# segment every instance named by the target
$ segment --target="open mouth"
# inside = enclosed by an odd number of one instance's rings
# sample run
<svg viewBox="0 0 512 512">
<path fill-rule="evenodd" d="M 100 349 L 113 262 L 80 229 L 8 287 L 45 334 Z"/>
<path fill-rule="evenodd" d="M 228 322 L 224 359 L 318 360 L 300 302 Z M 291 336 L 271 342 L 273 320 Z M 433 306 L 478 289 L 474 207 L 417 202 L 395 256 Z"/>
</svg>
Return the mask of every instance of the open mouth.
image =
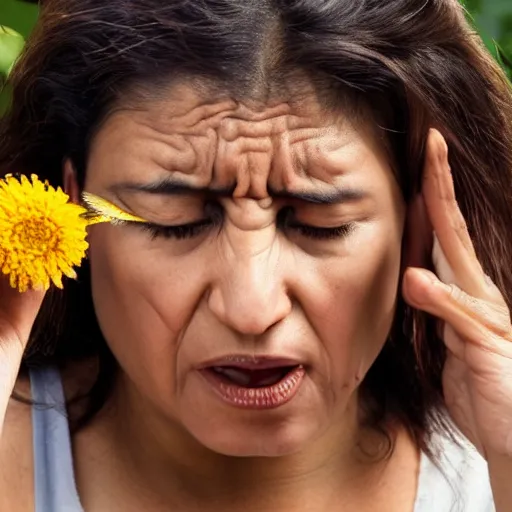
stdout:
<svg viewBox="0 0 512 512">
<path fill-rule="evenodd" d="M 274 385 L 280 382 L 298 366 L 252 370 L 230 366 L 217 366 L 211 367 L 210 371 L 214 372 L 218 377 L 228 384 L 233 384 L 247 388 L 261 388 Z"/>
<path fill-rule="evenodd" d="M 278 407 L 290 401 L 296 394 L 302 382 L 306 372 L 302 365 L 274 367 L 270 368 L 245 368 L 229 365 L 205 367 L 201 372 L 205 379 L 211 386 L 216 394 L 225 402 L 240 408 L 251 409 L 269 409 Z"/>
</svg>

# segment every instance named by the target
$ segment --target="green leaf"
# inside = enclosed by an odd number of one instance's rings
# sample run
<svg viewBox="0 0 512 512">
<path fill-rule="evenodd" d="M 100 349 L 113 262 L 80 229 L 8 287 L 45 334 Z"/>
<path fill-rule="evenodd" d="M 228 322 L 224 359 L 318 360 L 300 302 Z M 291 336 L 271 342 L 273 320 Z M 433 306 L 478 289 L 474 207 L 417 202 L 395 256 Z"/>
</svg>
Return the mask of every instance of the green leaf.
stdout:
<svg viewBox="0 0 512 512">
<path fill-rule="evenodd" d="M 23 37 L 17 32 L 7 27 L 0 25 L 0 75 L 7 77 L 12 68 L 12 67 L 22 50 L 25 42 Z"/>
<path fill-rule="evenodd" d="M 26 39 L 31 32 L 38 17 L 38 9 L 37 2 L 34 0 L 30 3 L 23 0 L 0 0 L 0 24 L 10 27 L 18 32 Z"/>
</svg>

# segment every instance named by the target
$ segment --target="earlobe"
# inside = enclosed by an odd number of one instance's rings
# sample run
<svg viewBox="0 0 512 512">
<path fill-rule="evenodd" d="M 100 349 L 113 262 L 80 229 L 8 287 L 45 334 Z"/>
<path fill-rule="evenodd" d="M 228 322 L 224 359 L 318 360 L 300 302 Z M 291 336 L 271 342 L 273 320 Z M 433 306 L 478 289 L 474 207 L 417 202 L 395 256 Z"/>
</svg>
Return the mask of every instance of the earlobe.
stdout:
<svg viewBox="0 0 512 512">
<path fill-rule="evenodd" d="M 70 201 L 76 204 L 80 203 L 80 189 L 78 185 L 77 175 L 72 163 L 70 159 L 66 159 L 64 163 L 63 170 L 63 176 L 64 192 L 70 197 Z"/>
<path fill-rule="evenodd" d="M 409 267 L 431 268 L 432 265 L 431 256 L 433 244 L 433 234 L 432 227 L 428 218 L 422 194 L 418 193 L 413 199 L 407 207 L 406 221 L 404 235 L 402 265 L 404 270 Z"/>
</svg>

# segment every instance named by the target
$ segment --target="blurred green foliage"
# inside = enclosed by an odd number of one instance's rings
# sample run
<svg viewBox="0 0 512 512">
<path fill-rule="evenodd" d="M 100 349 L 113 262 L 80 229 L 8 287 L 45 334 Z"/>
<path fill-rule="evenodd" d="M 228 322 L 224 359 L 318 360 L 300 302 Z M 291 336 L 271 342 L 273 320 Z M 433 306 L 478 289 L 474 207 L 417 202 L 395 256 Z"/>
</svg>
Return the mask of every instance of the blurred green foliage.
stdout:
<svg viewBox="0 0 512 512">
<path fill-rule="evenodd" d="M 461 0 L 466 7 L 471 20 L 479 31 L 487 47 L 504 68 L 512 79 L 512 0 Z M 8 89 L 3 85 L 9 69 L 16 58 L 21 46 L 20 34 L 24 39 L 29 35 L 38 15 L 38 9 L 37 5 L 20 0 L 0 0 L 0 114 L 5 110 L 8 100 Z M 11 30 L 2 29 L 2 26 L 11 28 Z M 18 34 L 11 31 L 15 30 Z"/>
<path fill-rule="evenodd" d="M 463 4 L 466 6 L 469 15 L 485 43 L 491 52 L 503 66 L 507 72 L 510 78 L 512 78 L 512 0 L 463 0 Z"/>
<path fill-rule="evenodd" d="M 31 31 L 37 19 L 38 13 L 38 8 L 36 4 L 24 2 L 20 0 L 0 0 L 0 115 L 7 109 L 10 94 L 8 88 L 5 84 L 5 79 L 13 63 L 17 57 L 23 46 L 23 40 L 27 38 Z"/>
<path fill-rule="evenodd" d="M 34 3 L 30 3 L 19 0 L 0 0 L 0 25 L 4 25 L 10 27 L 20 33 L 26 38 L 29 34 L 37 19 L 38 13 L 38 6 Z"/>
</svg>

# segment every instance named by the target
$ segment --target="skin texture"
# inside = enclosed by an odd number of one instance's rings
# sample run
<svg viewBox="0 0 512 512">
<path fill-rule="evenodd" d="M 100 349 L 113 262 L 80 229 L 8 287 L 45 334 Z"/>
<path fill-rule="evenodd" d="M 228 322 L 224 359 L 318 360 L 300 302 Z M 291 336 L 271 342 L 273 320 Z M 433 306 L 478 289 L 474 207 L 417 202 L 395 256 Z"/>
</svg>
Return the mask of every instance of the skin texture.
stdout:
<svg viewBox="0 0 512 512">
<path fill-rule="evenodd" d="M 98 225 L 91 229 L 90 254 L 95 305 L 104 334 L 122 370 L 110 403 L 73 441 L 77 485 L 85 510 L 169 510 L 324 511 L 351 510 L 412 510 L 417 486 L 418 454 L 408 436 L 397 428 L 395 449 L 391 459 L 369 464 L 358 448 L 363 445 L 379 454 L 379 436 L 359 428 L 357 388 L 385 341 L 393 317 L 402 257 L 420 253 L 433 230 L 435 275 L 422 268 L 407 268 L 402 291 L 409 304 L 438 317 L 448 351 L 443 381 L 447 407 L 455 423 L 487 459 L 498 512 L 511 510 L 512 502 L 507 477 L 512 470 L 511 423 L 512 330 L 509 311 L 499 290 L 483 273 L 455 199 L 446 143 L 435 129 L 429 133 L 422 191 L 407 215 L 416 237 L 401 255 L 405 209 L 386 153 L 370 123 L 325 114 L 312 96 L 305 102 L 282 101 L 267 105 L 243 104 L 221 100 L 208 102 L 183 86 L 164 100 L 138 109 L 116 111 L 101 127 L 91 147 L 86 189 L 151 222 L 170 225 L 193 222 L 222 211 L 222 221 L 188 240 L 153 238 L 138 226 Z M 221 403 L 199 377 L 196 368 L 210 359 L 234 353 L 294 357 L 305 365 L 308 374 L 297 396 L 288 404 L 270 412 L 241 411 Z M 20 408 L 8 407 L 0 454 L 0 493 L 3 509 L 29 511 L 32 482 L 17 479 L 21 465 L 31 473 L 30 421 Z M 40 295 L 30 294 L 9 302 L 12 314 L 1 335 L 3 364 L 10 363 L 0 384 L 7 389 L 16 364 L 16 351 L 26 343 L 28 319 Z M 230 195 L 214 196 L 216 207 L 210 207 L 210 194 L 157 195 L 133 191 L 127 184 L 147 184 L 171 177 L 200 187 L 231 188 Z M 352 224 L 344 237 L 322 241 L 308 238 L 302 231 L 278 222 L 280 210 L 292 205 L 297 223 L 327 227 Z M 331 192 L 350 189 L 359 191 L 331 206 L 281 198 L 283 191 Z M 65 181 L 72 198 L 78 199 L 76 180 L 68 162 Z"/>
<path fill-rule="evenodd" d="M 215 201 L 224 216 L 219 224 L 188 240 L 153 238 L 138 225 L 91 227 L 89 242 L 94 302 L 101 328 L 122 370 L 105 429 L 130 438 L 119 442 L 119 453 L 143 438 L 145 455 L 124 452 L 123 467 L 143 468 L 154 486 L 173 464 L 194 469 L 172 475 L 196 496 L 210 492 L 212 483 L 191 484 L 199 472 L 224 489 L 228 478 L 249 493 L 257 474 L 261 483 L 286 474 L 296 477 L 325 466 L 338 480 L 342 471 L 353 480 L 362 464 L 356 446 L 365 438 L 358 425 L 357 388 L 385 342 L 393 318 L 400 273 L 400 256 L 405 210 L 400 191 L 384 147 L 370 123 L 356 122 L 340 114 L 328 116 L 312 94 L 299 102 L 281 101 L 268 105 L 237 103 L 231 100 L 209 102 L 183 85 L 165 100 L 137 110 L 119 110 L 105 121 L 92 144 L 85 188 L 133 214 L 164 226 L 196 222 L 208 215 L 207 200 Z M 196 370 L 207 361 L 232 354 L 267 355 L 292 358 L 305 365 L 308 373 L 295 399 L 278 409 L 256 412 L 237 409 L 220 402 Z M 297 222 L 320 227 L 351 226 L 345 236 L 329 240 L 314 240 L 295 229 L 279 225 L 279 212 L 291 205 Z M 200 188 L 231 189 L 230 194 L 154 194 L 132 190 L 134 185 L 147 185 L 171 178 Z M 344 190 L 347 197 L 328 206 L 280 196 L 285 192 L 322 192 L 330 195 Z M 90 469 L 77 467 L 78 479 L 84 489 L 90 488 Z M 411 491 L 414 487 L 417 453 L 407 445 L 412 456 Z M 243 467 L 252 471 L 251 483 L 239 477 Z M 372 440 L 371 449 L 377 453 L 380 440 Z M 227 468 L 221 479 L 218 467 Z"/>
<path fill-rule="evenodd" d="M 342 417 L 341 426 L 353 423 L 355 390 L 384 343 L 392 321 L 399 276 L 404 211 L 397 183 L 384 153 L 369 128 L 355 127 L 347 120 L 327 119 L 312 98 L 306 107 L 281 103 L 273 107 L 249 106 L 228 101 L 206 105 L 191 92 L 179 91 L 180 100 L 157 104 L 145 112 L 119 112 L 107 120 L 92 147 L 85 188 L 146 219 L 164 225 L 184 224 L 204 219 L 205 194 L 166 196 L 126 190 L 126 184 L 149 184 L 172 177 L 197 186 L 221 189 L 236 186 L 231 197 L 216 197 L 225 214 L 222 223 L 189 240 L 153 239 L 137 226 L 99 226 L 91 229 L 90 256 L 94 299 L 100 324 L 109 344 L 134 389 L 162 420 L 182 426 L 202 445 L 225 455 L 250 456 L 279 456 L 294 453 L 323 434 Z M 296 399 L 275 411 L 245 412 L 227 406 L 215 398 L 196 369 L 210 360 L 231 354 L 271 355 L 296 359 L 307 367 L 307 377 Z M 313 240 L 292 229 L 280 229 L 276 222 L 279 210 L 293 205 L 298 222 L 327 228 L 352 223 L 352 232 L 336 240 Z M 321 205 L 269 196 L 267 190 L 329 193 L 350 188 L 360 190 L 365 197 L 332 205 Z"/>
</svg>

